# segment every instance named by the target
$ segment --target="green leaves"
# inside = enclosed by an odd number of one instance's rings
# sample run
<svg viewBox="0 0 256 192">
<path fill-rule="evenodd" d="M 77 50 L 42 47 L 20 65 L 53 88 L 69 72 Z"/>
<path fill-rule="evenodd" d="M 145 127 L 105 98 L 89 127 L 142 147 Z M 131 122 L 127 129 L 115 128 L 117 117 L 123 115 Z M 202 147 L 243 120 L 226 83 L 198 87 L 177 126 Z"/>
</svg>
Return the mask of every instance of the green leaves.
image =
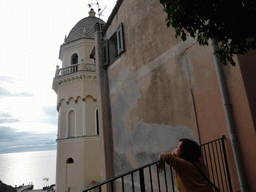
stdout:
<svg viewBox="0 0 256 192">
<path fill-rule="evenodd" d="M 176 30 L 175 37 L 181 37 L 182 41 L 186 41 L 188 35 L 197 39 L 197 42 L 201 45 L 208 45 L 209 38 L 215 39 L 219 45 L 219 49 L 216 53 L 223 64 L 227 64 L 236 65 L 232 57 L 236 54 L 242 54 L 252 49 L 256 50 L 256 32 L 255 28 L 256 18 L 256 1 L 252 0 L 247 0 L 246 3 L 242 0 L 209 1 L 195 0 L 159 0 L 167 14 L 166 23 L 168 27 L 172 26 Z"/>
<path fill-rule="evenodd" d="M 184 30 L 182 32 L 181 38 L 184 42 L 185 41 L 187 40 L 187 36 Z"/>
</svg>

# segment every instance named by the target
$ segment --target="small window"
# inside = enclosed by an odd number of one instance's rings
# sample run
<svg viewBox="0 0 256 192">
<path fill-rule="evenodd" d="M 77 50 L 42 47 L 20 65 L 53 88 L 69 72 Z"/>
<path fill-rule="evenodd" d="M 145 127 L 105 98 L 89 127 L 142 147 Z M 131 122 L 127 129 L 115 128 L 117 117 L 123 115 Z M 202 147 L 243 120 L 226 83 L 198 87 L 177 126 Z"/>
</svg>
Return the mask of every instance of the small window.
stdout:
<svg viewBox="0 0 256 192">
<path fill-rule="evenodd" d="M 74 160 L 72 158 L 68 158 L 66 162 L 68 164 L 74 163 Z"/>
<path fill-rule="evenodd" d="M 103 42 L 103 66 L 105 66 L 109 64 L 114 62 L 118 56 L 119 56 L 125 51 L 124 42 L 123 27 L 123 23 L 119 24 L 115 31 L 110 38 Z"/>
<path fill-rule="evenodd" d="M 113 63 L 118 56 L 118 51 L 117 46 L 118 48 L 117 41 L 117 33 L 115 32 L 109 39 L 109 57 L 110 63 Z"/>
<path fill-rule="evenodd" d="M 100 31 L 101 32 L 103 30 L 104 26 L 104 24 L 96 23 L 94 27 L 95 29 L 95 31 Z"/>
<path fill-rule="evenodd" d="M 78 62 L 78 55 L 79 54 L 75 53 L 71 56 L 71 64 L 77 64 Z"/>
</svg>

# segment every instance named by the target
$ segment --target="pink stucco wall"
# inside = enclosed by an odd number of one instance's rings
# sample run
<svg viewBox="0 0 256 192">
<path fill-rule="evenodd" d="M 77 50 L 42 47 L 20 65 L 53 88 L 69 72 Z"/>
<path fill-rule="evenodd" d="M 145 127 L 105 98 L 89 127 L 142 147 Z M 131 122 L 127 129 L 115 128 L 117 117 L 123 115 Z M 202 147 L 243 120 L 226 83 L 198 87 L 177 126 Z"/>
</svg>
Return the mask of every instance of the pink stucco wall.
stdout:
<svg viewBox="0 0 256 192">
<path fill-rule="evenodd" d="M 187 137 L 205 143 L 221 137 L 225 134 L 228 159 L 234 192 L 239 190 L 239 184 L 222 100 L 216 73 L 211 47 L 201 47 L 191 38 L 184 42 L 174 36 L 174 29 L 166 27 L 165 14 L 162 7 L 158 1 L 125 0 L 122 4 L 110 25 L 104 37 L 109 38 L 114 32 L 117 26 L 122 22 L 124 27 L 125 47 L 125 52 L 107 68 L 109 82 L 111 119 L 113 135 L 114 169 L 116 175 L 132 169 L 141 165 L 157 160 L 158 153 L 162 151 L 171 151 L 177 143 L 179 138 Z M 249 183 L 252 190 L 256 190 L 253 174 L 256 170 L 252 163 L 256 161 L 255 148 L 256 142 L 254 125 L 243 77 L 239 65 L 240 60 L 237 60 L 237 67 L 230 66 L 224 67 L 225 74 L 232 105 L 237 132 Z"/>
</svg>

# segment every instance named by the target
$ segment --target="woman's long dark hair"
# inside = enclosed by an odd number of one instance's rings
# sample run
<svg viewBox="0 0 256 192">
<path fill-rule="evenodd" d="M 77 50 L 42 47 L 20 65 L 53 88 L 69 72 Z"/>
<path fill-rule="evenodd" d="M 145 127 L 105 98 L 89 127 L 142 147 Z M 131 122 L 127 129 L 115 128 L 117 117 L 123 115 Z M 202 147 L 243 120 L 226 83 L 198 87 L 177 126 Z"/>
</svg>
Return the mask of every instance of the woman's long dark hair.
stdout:
<svg viewBox="0 0 256 192">
<path fill-rule="evenodd" d="M 178 157 L 186 160 L 191 162 L 195 162 L 196 161 L 202 156 L 200 147 L 199 146 L 196 142 L 186 138 L 178 140 L 182 142 L 179 154 L 178 153 Z"/>
</svg>

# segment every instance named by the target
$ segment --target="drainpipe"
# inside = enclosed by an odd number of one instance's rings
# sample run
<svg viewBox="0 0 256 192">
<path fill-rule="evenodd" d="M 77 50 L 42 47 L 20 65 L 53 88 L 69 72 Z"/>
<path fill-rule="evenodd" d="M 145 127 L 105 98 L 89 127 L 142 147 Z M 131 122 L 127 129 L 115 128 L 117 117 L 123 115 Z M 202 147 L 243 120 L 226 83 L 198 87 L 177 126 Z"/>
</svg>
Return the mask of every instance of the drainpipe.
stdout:
<svg viewBox="0 0 256 192">
<path fill-rule="evenodd" d="M 211 43 L 216 70 L 218 80 L 222 97 L 225 113 L 229 132 L 235 160 L 236 165 L 241 189 L 241 192 L 249 192 L 249 185 L 246 178 L 246 173 L 243 164 L 241 152 L 239 146 L 238 139 L 235 126 L 234 119 L 232 111 L 232 105 L 229 96 L 226 82 L 225 77 L 223 70 L 222 64 L 219 61 L 218 56 L 215 55 L 214 52 L 217 51 L 218 47 L 211 38 L 210 43 L 211 41 Z"/>
</svg>

